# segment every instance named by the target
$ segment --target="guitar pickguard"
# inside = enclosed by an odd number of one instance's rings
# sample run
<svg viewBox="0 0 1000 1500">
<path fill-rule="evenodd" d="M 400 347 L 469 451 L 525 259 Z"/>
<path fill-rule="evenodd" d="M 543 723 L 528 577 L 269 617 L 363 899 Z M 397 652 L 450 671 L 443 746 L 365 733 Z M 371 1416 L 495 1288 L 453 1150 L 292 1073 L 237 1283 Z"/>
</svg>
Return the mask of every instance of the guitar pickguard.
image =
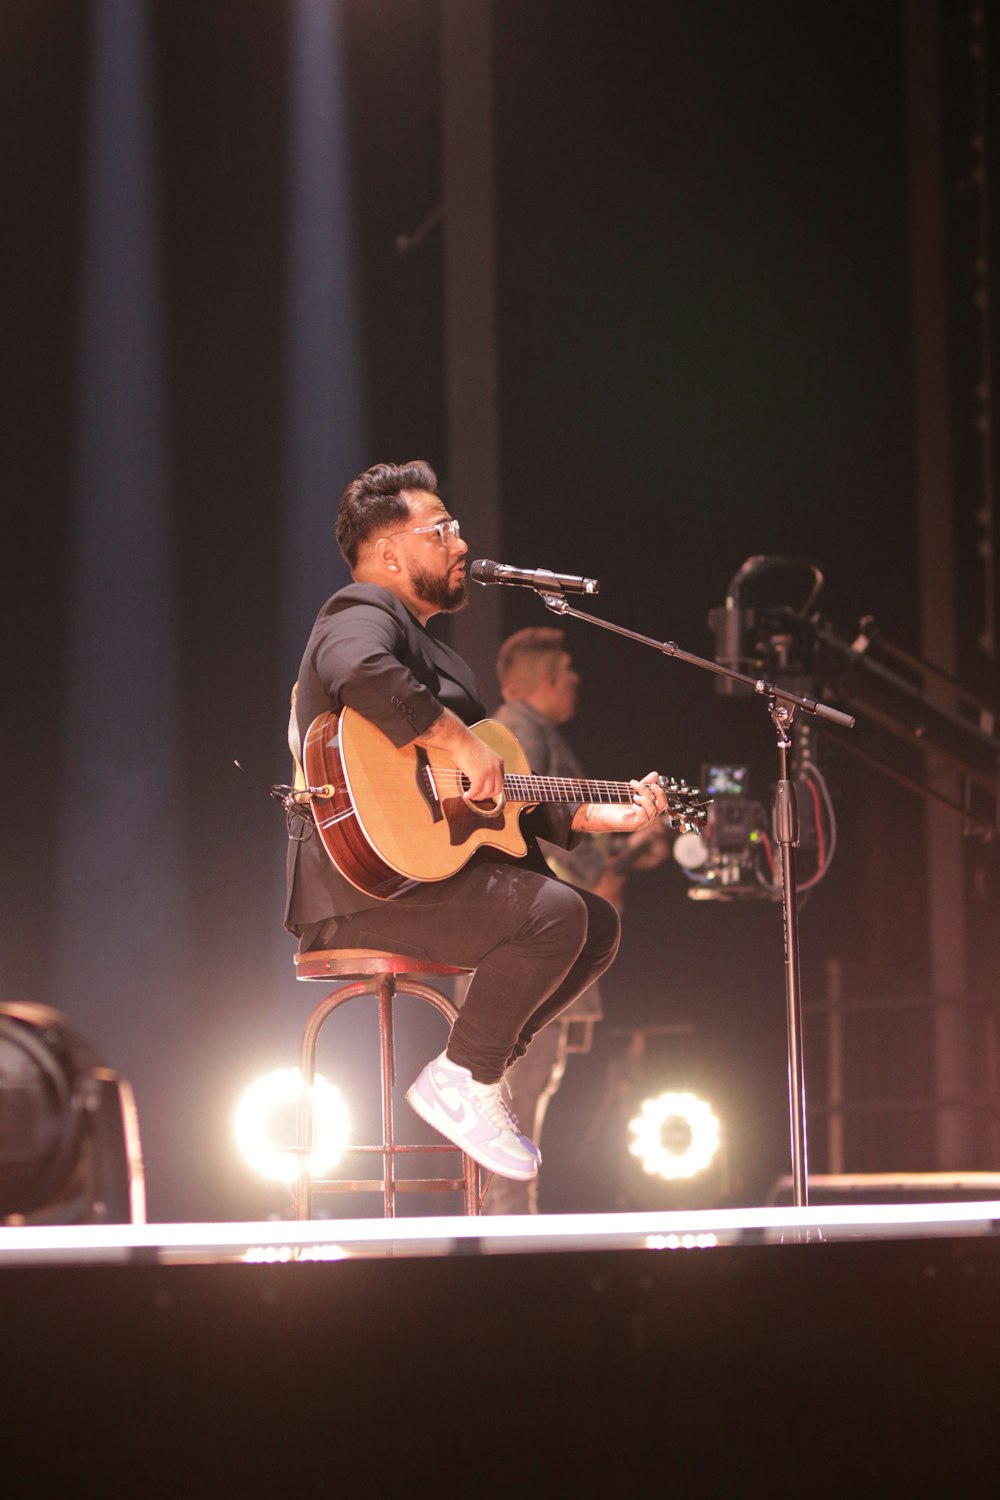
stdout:
<svg viewBox="0 0 1000 1500">
<path fill-rule="evenodd" d="M 441 807 L 449 829 L 450 842 L 453 847 L 458 847 L 466 843 L 475 832 L 482 829 L 504 830 L 504 812 L 502 808 L 492 815 L 482 815 L 477 813 L 460 797 L 444 798 Z"/>
</svg>

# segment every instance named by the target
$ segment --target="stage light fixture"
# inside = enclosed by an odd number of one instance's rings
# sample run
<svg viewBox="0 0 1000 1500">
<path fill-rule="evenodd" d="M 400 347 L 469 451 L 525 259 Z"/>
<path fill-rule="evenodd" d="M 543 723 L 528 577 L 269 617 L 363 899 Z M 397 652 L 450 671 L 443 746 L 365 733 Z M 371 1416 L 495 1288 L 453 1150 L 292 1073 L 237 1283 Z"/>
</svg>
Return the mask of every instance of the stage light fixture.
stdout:
<svg viewBox="0 0 1000 1500">
<path fill-rule="evenodd" d="M 137 1114 L 131 1087 L 105 1065 L 92 1045 L 76 1032 L 57 1010 L 30 1002 L 0 1002 L 0 1222 L 37 1225 L 145 1222 L 144 1176 Z"/>
<path fill-rule="evenodd" d="M 671 1182 L 690 1179 L 705 1171 L 715 1160 L 720 1144 L 720 1123 L 710 1104 L 688 1091 L 666 1091 L 657 1097 L 644 1100 L 637 1114 L 629 1121 L 628 1128 L 632 1138 L 628 1150 L 639 1162 L 646 1174 Z"/>
<path fill-rule="evenodd" d="M 301 1076 L 296 1068 L 276 1070 L 261 1077 L 248 1086 L 239 1100 L 234 1117 L 234 1128 L 237 1144 L 245 1160 L 254 1172 L 268 1180 L 291 1184 L 297 1172 L 297 1160 L 293 1145 L 297 1109 L 303 1086 Z M 314 1149 L 309 1159 L 310 1176 L 323 1177 L 333 1168 L 348 1143 L 350 1129 L 349 1112 L 339 1089 L 320 1075 L 316 1075 L 313 1089 Z M 287 1137 L 289 1143 L 286 1148 L 277 1143 L 275 1137 L 279 1132 Z M 285 1121 L 276 1127 L 276 1118 L 282 1114 Z"/>
</svg>

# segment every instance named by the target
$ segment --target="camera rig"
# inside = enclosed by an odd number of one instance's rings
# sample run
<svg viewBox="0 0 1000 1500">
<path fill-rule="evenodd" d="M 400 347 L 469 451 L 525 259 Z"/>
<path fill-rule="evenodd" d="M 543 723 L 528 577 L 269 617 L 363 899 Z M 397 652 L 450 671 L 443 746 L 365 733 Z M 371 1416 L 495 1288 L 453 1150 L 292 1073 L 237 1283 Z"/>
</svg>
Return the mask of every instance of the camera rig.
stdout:
<svg viewBox="0 0 1000 1500">
<path fill-rule="evenodd" d="M 851 641 L 844 638 L 813 608 L 825 582 L 817 564 L 802 559 L 763 555 L 745 560 L 729 583 L 725 604 L 709 613 L 717 663 L 752 677 L 766 676 L 793 692 L 818 697 L 832 695 L 855 712 L 859 733 L 852 741 L 837 737 L 838 748 L 962 819 L 965 834 L 990 842 L 1000 830 L 1000 738 L 996 737 L 997 712 L 946 672 L 887 640 L 870 614 L 863 617 Z M 722 764 L 702 766 L 702 788 L 713 800 L 703 838 L 679 837 L 673 853 L 689 879 L 692 899 L 780 899 L 781 887 L 773 858 L 774 834 L 768 797 L 753 797 L 749 767 Z M 800 716 L 792 726 L 791 770 L 800 792 L 800 847 L 812 864 L 798 889 L 813 888 L 829 870 L 837 845 L 836 816 L 827 781 L 818 761 L 818 725 L 812 716 Z M 750 695 L 752 689 L 720 676 L 716 692 L 724 696 Z M 910 746 L 909 753 L 890 755 L 886 747 L 894 741 Z M 752 582 L 756 601 L 748 606 L 745 595 Z M 782 602 L 768 602 L 766 595 L 781 590 Z M 799 605 L 786 602 L 789 595 L 804 599 Z"/>
</svg>

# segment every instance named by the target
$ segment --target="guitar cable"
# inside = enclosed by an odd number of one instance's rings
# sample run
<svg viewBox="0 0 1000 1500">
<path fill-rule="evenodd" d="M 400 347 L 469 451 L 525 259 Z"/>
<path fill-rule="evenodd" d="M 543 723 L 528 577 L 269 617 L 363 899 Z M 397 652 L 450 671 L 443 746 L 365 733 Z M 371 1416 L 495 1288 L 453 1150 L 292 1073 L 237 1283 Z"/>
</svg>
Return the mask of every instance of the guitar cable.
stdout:
<svg viewBox="0 0 1000 1500">
<path fill-rule="evenodd" d="M 312 798 L 318 797 L 329 801 L 335 794 L 335 788 L 330 785 L 314 787 L 307 786 L 298 788 L 287 784 L 274 784 L 267 788 L 268 796 L 273 800 L 280 803 L 285 811 L 288 836 L 293 842 L 304 843 L 316 832 L 311 810 Z M 233 764 L 244 775 L 248 774 L 240 762 L 234 758 Z"/>
</svg>

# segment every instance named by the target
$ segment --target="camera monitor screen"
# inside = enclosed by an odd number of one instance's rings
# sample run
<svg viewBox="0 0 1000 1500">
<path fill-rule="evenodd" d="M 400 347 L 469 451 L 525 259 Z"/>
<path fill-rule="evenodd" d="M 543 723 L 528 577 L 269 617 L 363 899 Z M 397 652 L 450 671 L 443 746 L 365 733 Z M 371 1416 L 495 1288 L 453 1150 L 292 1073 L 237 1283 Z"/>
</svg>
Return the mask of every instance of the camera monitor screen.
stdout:
<svg viewBox="0 0 1000 1500">
<path fill-rule="evenodd" d="M 732 765 L 702 765 L 702 773 L 701 786 L 706 796 L 713 797 L 732 795 L 745 795 L 747 790 L 748 776 L 748 767 Z"/>
</svg>

